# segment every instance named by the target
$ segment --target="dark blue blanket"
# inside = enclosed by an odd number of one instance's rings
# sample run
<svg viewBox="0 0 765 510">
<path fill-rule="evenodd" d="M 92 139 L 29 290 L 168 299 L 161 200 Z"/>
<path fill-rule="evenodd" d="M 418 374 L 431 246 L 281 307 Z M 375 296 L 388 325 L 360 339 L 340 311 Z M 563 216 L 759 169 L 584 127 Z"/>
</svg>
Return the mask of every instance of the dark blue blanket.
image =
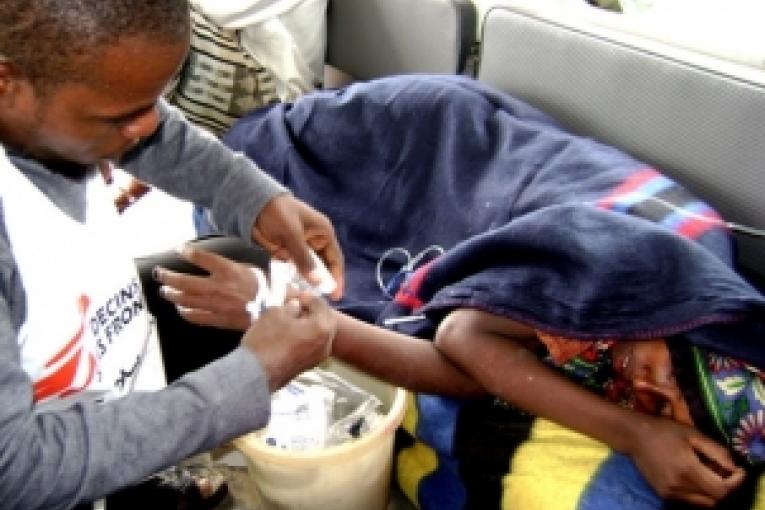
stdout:
<svg viewBox="0 0 765 510">
<path fill-rule="evenodd" d="M 542 112 L 466 77 L 407 76 L 356 84 L 342 90 L 314 92 L 292 104 L 280 104 L 255 112 L 239 121 L 225 138 L 230 147 L 246 153 L 298 196 L 325 212 L 334 223 L 346 257 L 348 287 L 341 308 L 368 321 L 398 313 L 374 277 L 379 258 L 392 247 L 403 247 L 414 254 L 436 243 L 447 251 L 430 268 L 420 292 L 423 309 L 434 321 L 448 308 L 470 305 L 515 318 L 552 332 L 580 337 L 603 336 L 628 339 L 690 332 L 690 340 L 765 367 L 764 298 L 731 268 L 731 241 L 719 217 L 710 207 L 649 166 L 611 147 L 568 133 Z M 410 324 L 408 332 L 428 337 L 428 322 Z"/>
</svg>

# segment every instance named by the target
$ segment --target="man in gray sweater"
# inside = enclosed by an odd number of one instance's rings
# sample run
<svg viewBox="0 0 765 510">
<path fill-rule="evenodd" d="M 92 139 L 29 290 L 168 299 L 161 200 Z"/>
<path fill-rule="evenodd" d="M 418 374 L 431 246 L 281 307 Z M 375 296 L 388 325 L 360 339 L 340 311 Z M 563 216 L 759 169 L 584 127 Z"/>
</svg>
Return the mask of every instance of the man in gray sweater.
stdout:
<svg viewBox="0 0 765 510">
<path fill-rule="evenodd" d="M 158 350 L 135 269 L 110 215 L 97 166 L 112 162 L 156 187 L 209 208 L 221 230 L 255 241 L 278 258 L 291 258 L 309 281 L 312 277 L 309 247 L 320 253 L 339 285 L 335 297 L 342 293 L 343 260 L 333 229 L 326 217 L 298 200 L 242 156 L 233 153 L 197 129 L 158 98 L 183 61 L 188 47 L 189 28 L 187 0 L 3 0 L 0 4 L 0 246 L 0 506 L 4 509 L 63 509 L 95 500 L 138 481 L 195 453 L 208 450 L 236 436 L 264 425 L 269 417 L 269 394 L 300 372 L 323 360 L 329 352 L 336 327 L 327 304 L 305 293 L 288 306 L 267 310 L 243 336 L 240 348 L 165 387 Z"/>
</svg>

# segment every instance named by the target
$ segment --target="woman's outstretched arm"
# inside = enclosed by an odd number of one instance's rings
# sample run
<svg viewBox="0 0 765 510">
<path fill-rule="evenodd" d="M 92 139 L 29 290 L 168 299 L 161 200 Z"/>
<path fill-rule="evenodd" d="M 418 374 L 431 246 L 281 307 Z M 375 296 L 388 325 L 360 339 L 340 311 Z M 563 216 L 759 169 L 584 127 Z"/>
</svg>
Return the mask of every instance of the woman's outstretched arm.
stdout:
<svg viewBox="0 0 765 510">
<path fill-rule="evenodd" d="M 374 376 L 413 391 L 461 397 L 483 395 L 484 389 L 454 365 L 429 341 L 391 331 L 353 318 L 335 310 L 338 328 L 332 347 L 332 355 Z M 246 309 L 247 303 L 254 298 L 257 291 L 257 282 L 249 267 L 208 251 L 188 246 L 179 254 L 187 261 L 205 270 L 209 274 L 203 276 L 180 273 L 161 268 L 155 269 L 155 277 L 162 285 L 160 290 L 165 299 L 175 303 L 180 314 L 188 321 L 200 325 L 245 330 L 250 326 L 251 318 Z"/>
</svg>

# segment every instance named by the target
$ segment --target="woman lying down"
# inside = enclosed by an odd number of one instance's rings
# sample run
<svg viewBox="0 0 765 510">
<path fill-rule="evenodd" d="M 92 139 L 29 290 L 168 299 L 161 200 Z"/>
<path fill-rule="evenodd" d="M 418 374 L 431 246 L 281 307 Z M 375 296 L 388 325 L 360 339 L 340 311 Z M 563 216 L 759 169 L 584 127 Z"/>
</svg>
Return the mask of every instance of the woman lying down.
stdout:
<svg viewBox="0 0 765 510">
<path fill-rule="evenodd" d="M 389 316 L 410 318 L 407 334 L 359 321 L 338 311 L 333 355 L 387 381 L 418 392 L 470 398 L 490 394 L 526 411 L 592 437 L 629 457 L 660 498 L 687 502 L 702 507 L 713 507 L 743 483 L 746 468 L 765 460 L 762 372 L 750 364 L 688 342 L 681 331 L 644 331 L 644 336 L 627 338 L 589 335 L 585 330 L 575 337 L 557 334 L 556 328 L 541 324 L 536 318 L 512 312 L 502 305 L 503 289 L 473 293 L 469 302 L 463 304 L 454 289 L 446 300 L 431 283 L 450 279 L 449 252 L 411 274 L 391 302 Z M 245 307 L 257 295 L 257 284 L 251 268 L 188 245 L 181 256 L 207 271 L 210 276 L 195 276 L 158 268 L 155 272 L 163 297 L 176 304 L 181 315 L 193 323 L 246 330 L 252 320 Z M 552 302 L 550 308 L 566 305 Z"/>
<path fill-rule="evenodd" d="M 385 78 L 305 95 L 294 102 L 255 110 L 236 124 L 225 138 L 227 146 L 248 156 L 299 197 L 327 215 L 335 226 L 346 261 L 346 296 L 336 306 L 339 327 L 332 354 L 370 373 L 417 392 L 417 441 L 430 447 L 438 463 L 431 476 L 407 487 L 402 477 L 403 451 L 397 456 L 399 484 L 422 510 L 511 509 L 542 510 L 659 509 L 667 499 L 707 507 L 721 503 L 740 510 L 748 506 L 728 503 L 750 480 L 747 467 L 765 459 L 761 370 L 765 367 L 765 297 L 734 272 L 729 226 L 714 210 L 650 165 L 594 140 L 568 133 L 547 114 L 470 78 L 420 75 Z M 609 445 L 638 482 L 622 492 L 631 502 L 603 490 L 596 504 L 584 501 L 612 456 L 601 464 L 580 499 L 555 506 L 511 501 L 517 457 L 498 459 L 499 475 L 479 488 L 466 452 L 482 440 L 483 421 L 472 405 L 496 400 Z M 244 329 L 251 323 L 244 305 L 256 295 L 251 271 L 192 249 L 189 261 L 209 270 L 210 278 L 202 279 L 158 271 L 168 297 L 191 322 Z M 404 284 L 382 296 L 373 276 L 377 259 L 398 246 L 414 254 L 433 244 L 445 249 L 442 255 L 403 275 Z M 582 461 L 572 456 L 562 477 L 535 489 L 568 498 L 560 488 Z M 502 452 L 506 438 L 498 434 L 478 455 L 485 464 L 492 450 Z M 472 424 L 469 446 L 456 447 L 464 422 Z M 626 484 L 623 470 L 607 480 L 606 489 Z M 420 426 L 424 421 L 443 428 L 426 437 Z M 511 488 L 481 499 L 491 485 Z M 453 444 L 434 444 L 441 437 L 454 437 Z"/>
</svg>

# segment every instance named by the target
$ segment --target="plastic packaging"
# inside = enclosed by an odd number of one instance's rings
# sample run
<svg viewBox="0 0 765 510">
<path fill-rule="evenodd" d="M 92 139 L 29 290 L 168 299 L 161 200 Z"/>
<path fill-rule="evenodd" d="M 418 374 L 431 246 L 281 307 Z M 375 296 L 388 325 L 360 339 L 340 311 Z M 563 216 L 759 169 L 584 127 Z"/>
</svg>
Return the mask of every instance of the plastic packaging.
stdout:
<svg viewBox="0 0 765 510">
<path fill-rule="evenodd" d="M 284 387 L 273 394 L 271 417 L 268 426 L 257 433 L 267 445 L 287 450 L 304 450 L 341 444 L 358 438 L 372 429 L 382 416 L 380 410 L 383 404 L 378 397 L 350 383 L 333 372 L 318 368 L 314 368 L 298 376 Z"/>
</svg>

